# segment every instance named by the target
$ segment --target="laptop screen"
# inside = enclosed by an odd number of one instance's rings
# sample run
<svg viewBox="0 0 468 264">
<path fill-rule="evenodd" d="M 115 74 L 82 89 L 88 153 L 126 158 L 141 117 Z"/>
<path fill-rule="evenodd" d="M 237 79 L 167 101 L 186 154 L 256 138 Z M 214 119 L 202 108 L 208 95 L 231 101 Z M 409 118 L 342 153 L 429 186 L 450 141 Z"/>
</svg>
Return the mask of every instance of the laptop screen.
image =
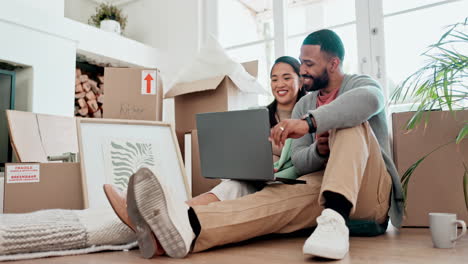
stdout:
<svg viewBox="0 0 468 264">
<path fill-rule="evenodd" d="M 196 114 L 201 167 L 203 177 L 208 178 L 234 179 L 243 180 L 273 180 L 273 165 L 271 144 L 268 140 L 270 129 L 268 109 L 260 109 Z"/>
</svg>

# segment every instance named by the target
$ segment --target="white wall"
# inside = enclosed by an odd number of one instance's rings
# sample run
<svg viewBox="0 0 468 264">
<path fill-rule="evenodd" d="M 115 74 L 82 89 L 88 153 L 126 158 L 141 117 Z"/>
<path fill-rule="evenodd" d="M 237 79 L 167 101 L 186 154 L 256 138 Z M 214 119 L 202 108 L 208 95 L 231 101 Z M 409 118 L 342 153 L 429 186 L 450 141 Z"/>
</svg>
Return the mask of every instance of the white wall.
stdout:
<svg viewBox="0 0 468 264">
<path fill-rule="evenodd" d="M 35 10 L 49 15 L 50 16 L 56 16 L 63 17 L 64 15 L 64 0 L 13 0 L 18 4 L 20 4 L 26 6 Z M 3 0 L 0 3 L 2 6 L 6 4 L 2 2 L 12 2 L 14 1 Z"/>
<path fill-rule="evenodd" d="M 137 42 L 63 17 L 63 5 L 61 6 L 62 16 L 58 15 L 57 7 L 53 6 L 53 2 L 59 2 L 51 0 L 44 1 L 45 5 L 41 7 L 43 11 L 38 11 L 34 4 L 28 5 L 34 1 L 1 1 L 0 16 L 0 31 L 3 36 L 9 36 L 1 39 L 0 61 L 5 61 L 26 66 L 23 70 L 18 71 L 18 76 L 16 104 L 18 110 L 30 111 L 40 113 L 72 116 L 74 112 L 75 65 L 77 52 L 84 54 L 95 59 L 126 66 L 156 67 L 157 51 L 153 48 Z M 48 6 L 51 11 L 51 15 L 44 11 Z"/>
<path fill-rule="evenodd" d="M 95 9 L 98 5 L 96 3 L 89 0 L 64 0 L 64 17 L 69 18 L 79 22 L 87 24 L 88 23 L 88 19 L 95 13 Z"/>
<path fill-rule="evenodd" d="M 199 14 L 200 0 L 168 0 L 164 1 L 144 0 L 139 0 L 122 6 L 123 12 L 128 15 L 127 29 L 125 31 L 128 37 L 154 47 L 160 52 L 155 59 L 157 66 L 161 71 L 162 77 L 165 85 L 165 91 L 167 91 L 167 85 L 180 69 L 194 57 L 199 49 L 201 26 Z M 166 99 L 164 102 L 164 121 L 169 122 L 174 122 L 174 110 L 173 99 Z"/>
<path fill-rule="evenodd" d="M 19 110 L 61 115 L 73 116 L 74 96 L 74 83 L 74 72 L 76 56 L 76 45 L 73 41 L 55 36 L 44 34 L 26 27 L 20 26 L 0 20 L 0 32 L 7 38 L 2 39 L 0 53 L 0 59 L 3 60 L 32 67 L 31 69 L 25 69 L 25 72 L 21 72 L 18 81 L 15 106 Z M 33 78 L 27 81 L 28 76 Z"/>
</svg>

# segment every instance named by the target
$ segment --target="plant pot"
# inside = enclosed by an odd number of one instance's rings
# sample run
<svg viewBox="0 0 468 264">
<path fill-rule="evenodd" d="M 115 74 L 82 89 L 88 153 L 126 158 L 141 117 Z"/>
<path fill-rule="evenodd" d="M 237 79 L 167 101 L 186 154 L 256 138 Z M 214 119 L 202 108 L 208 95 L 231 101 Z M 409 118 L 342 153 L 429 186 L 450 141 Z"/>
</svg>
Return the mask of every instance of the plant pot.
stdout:
<svg viewBox="0 0 468 264">
<path fill-rule="evenodd" d="M 100 28 L 105 31 L 112 32 L 119 34 L 121 34 L 121 28 L 119 22 L 118 22 L 114 20 L 102 20 L 100 23 Z"/>
</svg>

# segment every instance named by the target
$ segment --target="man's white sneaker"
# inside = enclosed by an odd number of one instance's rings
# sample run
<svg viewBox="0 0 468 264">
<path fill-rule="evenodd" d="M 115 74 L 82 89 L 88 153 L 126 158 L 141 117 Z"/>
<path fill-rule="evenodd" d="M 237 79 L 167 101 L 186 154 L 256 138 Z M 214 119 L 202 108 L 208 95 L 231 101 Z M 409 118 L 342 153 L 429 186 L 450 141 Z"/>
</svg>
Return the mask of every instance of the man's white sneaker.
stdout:
<svg viewBox="0 0 468 264">
<path fill-rule="evenodd" d="M 317 219 L 317 227 L 311 235 L 306 241 L 303 247 L 303 254 L 332 259 L 343 259 L 349 250 L 349 230 L 346 225 L 343 217 L 335 211 L 331 209 L 325 209 Z"/>
</svg>

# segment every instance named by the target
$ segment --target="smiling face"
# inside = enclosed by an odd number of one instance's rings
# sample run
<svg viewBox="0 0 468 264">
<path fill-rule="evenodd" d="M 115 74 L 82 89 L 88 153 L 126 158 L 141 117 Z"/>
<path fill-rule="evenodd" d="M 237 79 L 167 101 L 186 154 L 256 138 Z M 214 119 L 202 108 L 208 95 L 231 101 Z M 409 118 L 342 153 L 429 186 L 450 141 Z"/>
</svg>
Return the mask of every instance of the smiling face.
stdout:
<svg viewBox="0 0 468 264">
<path fill-rule="evenodd" d="M 303 79 L 304 88 L 307 91 L 314 91 L 322 89 L 327 87 L 329 83 L 328 69 L 330 61 L 330 57 L 325 52 L 321 51 L 319 45 L 302 45 L 300 55 L 300 59 L 301 63 L 300 72 L 301 76 Z"/>
<path fill-rule="evenodd" d="M 301 84 L 300 78 L 299 77 L 294 70 L 292 66 L 286 63 L 280 62 L 273 66 L 270 77 L 271 81 L 271 86 L 272 92 L 279 106 L 281 109 L 281 105 L 288 106 L 292 104 L 295 104 L 297 97 Z"/>
</svg>

